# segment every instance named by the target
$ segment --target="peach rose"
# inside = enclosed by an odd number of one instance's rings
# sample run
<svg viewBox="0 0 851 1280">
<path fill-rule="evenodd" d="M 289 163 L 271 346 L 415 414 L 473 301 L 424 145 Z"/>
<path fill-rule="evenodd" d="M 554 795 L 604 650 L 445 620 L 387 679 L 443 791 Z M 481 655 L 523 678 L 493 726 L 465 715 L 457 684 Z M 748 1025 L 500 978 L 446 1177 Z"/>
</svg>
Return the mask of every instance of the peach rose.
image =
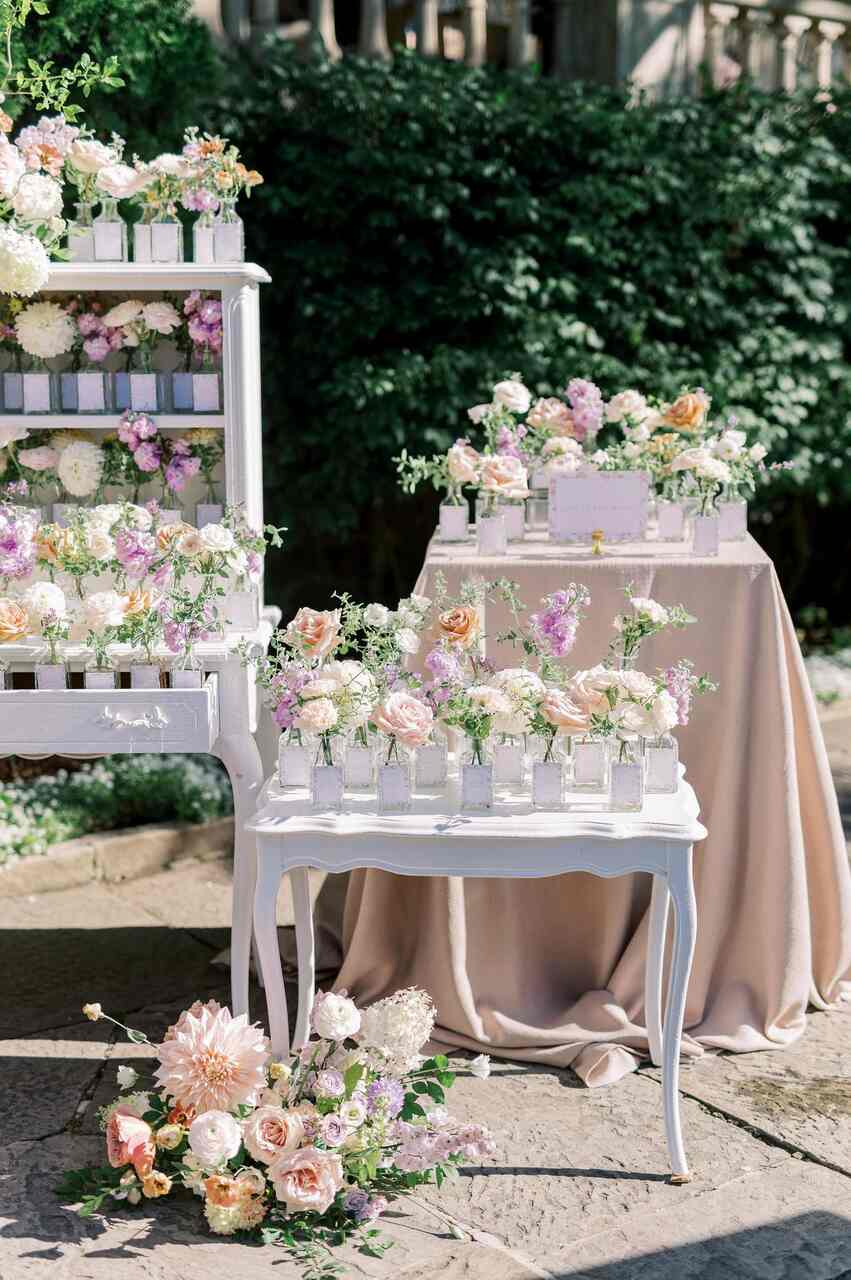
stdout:
<svg viewBox="0 0 851 1280">
<path fill-rule="evenodd" d="M 672 404 L 665 406 L 662 412 L 662 421 L 680 432 L 691 433 L 698 431 L 705 421 L 710 405 L 710 399 L 702 389 L 680 395 Z"/>
<path fill-rule="evenodd" d="M 340 611 L 319 611 L 306 607 L 301 607 L 295 616 L 288 624 L 285 631 L 286 638 L 307 657 L 321 659 L 328 655 L 336 646 L 340 628 Z"/>
<path fill-rule="evenodd" d="M 170 548 L 175 539 L 184 537 L 190 533 L 196 532 L 192 527 L 182 522 L 178 521 L 172 524 L 168 524 L 160 527 L 157 531 L 156 537 L 159 548 L 164 551 Z"/>
<path fill-rule="evenodd" d="M 107 1157 L 111 1167 L 118 1168 L 128 1164 L 132 1164 L 138 1176 L 144 1180 L 152 1171 L 155 1153 L 155 1143 L 150 1125 L 135 1114 L 129 1106 L 119 1105 L 111 1114 L 106 1129 Z"/>
<path fill-rule="evenodd" d="M 308 732 L 318 734 L 328 732 L 338 723 L 338 713 L 330 698 L 322 696 L 306 702 L 301 708 L 293 723 L 295 728 Z"/>
<path fill-rule="evenodd" d="M 508 498 L 520 499 L 529 496 L 527 470 L 518 458 L 500 455 L 488 455 L 482 461 L 480 488 L 486 492 Z"/>
<path fill-rule="evenodd" d="M 195 557 L 200 555 L 204 552 L 205 548 L 198 530 L 190 527 L 181 531 L 178 543 L 178 551 L 183 555 L 189 557 Z"/>
<path fill-rule="evenodd" d="M 75 534 L 70 530 L 54 526 L 37 531 L 35 542 L 38 558 L 53 566 L 58 563 L 60 557 L 73 553 L 78 550 L 78 543 Z"/>
<path fill-rule="evenodd" d="M 213 1175 L 204 1180 L 204 1187 L 207 1199 L 212 1203 L 221 1207 L 233 1207 L 240 1203 L 245 1193 L 234 1177 L 227 1175 Z"/>
<path fill-rule="evenodd" d="M 576 704 L 563 692 L 557 689 L 550 689 L 544 696 L 539 705 L 540 714 L 548 723 L 559 729 L 565 729 L 577 732 L 583 731 L 589 727 L 590 719 L 588 712 Z"/>
<path fill-rule="evenodd" d="M 274 1187 L 277 1199 L 293 1212 L 308 1212 L 325 1213 L 331 1205 L 343 1184 L 343 1166 L 340 1156 L 312 1147 L 305 1147 L 293 1153 L 280 1156 L 269 1165 L 268 1173 Z"/>
<path fill-rule="evenodd" d="M 30 620 L 27 611 L 16 601 L 7 597 L 0 597 L 0 642 L 5 643 L 13 642 L 24 639 L 30 631 Z"/>
<path fill-rule="evenodd" d="M 443 612 L 439 615 L 438 622 L 441 632 L 451 643 L 456 644 L 465 649 L 471 648 L 478 638 L 481 630 L 481 625 L 478 611 L 472 606 L 459 606 Z"/>
<path fill-rule="evenodd" d="M 569 697 L 582 709 L 589 713 L 603 711 L 608 705 L 606 690 L 617 682 L 616 673 L 599 665 L 590 669 L 577 672 L 568 684 Z"/>
<path fill-rule="evenodd" d="M 538 398 L 532 406 L 527 416 L 527 424 L 534 428 L 547 430 L 560 437 L 572 436 L 574 429 L 572 413 L 567 405 L 556 397 Z"/>
<path fill-rule="evenodd" d="M 428 742 L 433 727 L 434 717 L 431 708 L 408 692 L 401 690 L 389 694 L 373 713 L 372 719 L 378 729 L 385 734 L 395 737 L 406 746 L 413 748 L 422 747 Z"/>
<path fill-rule="evenodd" d="M 154 602 L 152 592 L 136 588 L 123 598 L 123 607 L 125 616 L 135 616 L 150 611 Z"/>
<path fill-rule="evenodd" d="M 295 1151 L 304 1140 L 305 1132 L 302 1116 L 293 1111 L 288 1111 L 276 1106 L 261 1106 L 256 1109 L 248 1119 L 243 1122 L 243 1141 L 250 1155 L 261 1163 L 268 1164 L 277 1157 Z"/>
<path fill-rule="evenodd" d="M 481 458 L 477 451 L 464 440 L 457 440 L 447 453 L 447 467 L 450 478 L 458 485 L 473 484 L 477 480 L 481 463 Z"/>
</svg>

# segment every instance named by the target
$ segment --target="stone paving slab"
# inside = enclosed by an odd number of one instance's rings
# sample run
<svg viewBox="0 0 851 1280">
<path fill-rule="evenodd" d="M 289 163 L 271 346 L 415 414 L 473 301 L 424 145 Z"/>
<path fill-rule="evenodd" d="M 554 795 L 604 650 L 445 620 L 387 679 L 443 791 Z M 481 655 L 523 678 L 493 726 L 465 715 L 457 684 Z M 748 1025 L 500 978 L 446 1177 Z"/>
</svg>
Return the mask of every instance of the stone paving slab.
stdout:
<svg viewBox="0 0 851 1280">
<path fill-rule="evenodd" d="M 744 1054 L 705 1055 L 680 1076 L 682 1092 L 795 1147 L 851 1175 L 851 1005 L 841 1009 L 809 1015 L 806 1034 L 789 1047 L 775 1052 Z M 660 1071 L 650 1068 L 646 1073 L 660 1079 Z"/>
</svg>

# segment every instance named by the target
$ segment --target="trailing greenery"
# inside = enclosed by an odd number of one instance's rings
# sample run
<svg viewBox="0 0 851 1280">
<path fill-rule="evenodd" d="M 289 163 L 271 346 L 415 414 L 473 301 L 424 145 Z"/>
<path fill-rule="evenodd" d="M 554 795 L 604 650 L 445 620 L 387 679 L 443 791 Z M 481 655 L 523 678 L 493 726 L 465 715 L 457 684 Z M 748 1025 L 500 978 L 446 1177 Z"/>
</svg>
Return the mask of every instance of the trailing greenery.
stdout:
<svg viewBox="0 0 851 1280">
<path fill-rule="evenodd" d="M 391 596 L 410 587 L 435 517 L 436 495 L 407 500 L 397 492 L 391 458 L 401 450 L 433 452 L 466 430 L 465 407 L 486 398 L 493 380 L 517 369 L 535 389 L 555 391 L 576 373 L 594 378 L 607 395 L 628 386 L 671 396 L 685 383 L 710 388 L 718 410 L 733 412 L 779 456 L 799 459 L 800 467 L 760 498 L 758 535 L 777 558 L 794 601 L 828 603 L 838 622 L 848 618 L 851 569 L 823 560 L 824 542 L 847 526 L 851 473 L 843 461 L 851 444 L 851 369 L 849 362 L 851 92 L 843 94 L 833 115 L 813 99 L 772 96 L 746 87 L 697 99 L 633 105 L 618 91 L 455 66 L 401 53 L 392 63 L 299 61 L 281 44 L 249 75 L 238 65 L 213 119 L 274 176 L 246 209 L 251 255 L 270 269 L 275 284 L 264 296 L 266 462 L 272 514 L 291 526 L 293 540 L 280 586 L 284 605 L 322 602 L 341 581 L 362 596 Z"/>
<path fill-rule="evenodd" d="M 109 757 L 71 772 L 65 770 L 25 781 L 0 783 L 0 865 L 26 855 L 45 853 L 51 844 L 93 833 L 142 824 L 175 820 L 190 823 L 209 821 L 233 813 L 232 793 L 227 776 L 218 761 L 203 755 L 134 755 Z"/>
</svg>

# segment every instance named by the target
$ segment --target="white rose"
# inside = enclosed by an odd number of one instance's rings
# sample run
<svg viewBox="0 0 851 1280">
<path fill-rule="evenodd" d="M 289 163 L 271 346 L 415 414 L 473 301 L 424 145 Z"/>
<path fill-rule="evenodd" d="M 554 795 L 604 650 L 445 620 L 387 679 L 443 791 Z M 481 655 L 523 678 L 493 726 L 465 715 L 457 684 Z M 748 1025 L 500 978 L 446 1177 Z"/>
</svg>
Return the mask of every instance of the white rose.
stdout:
<svg viewBox="0 0 851 1280">
<path fill-rule="evenodd" d="M 755 443 L 750 449 L 749 453 L 752 460 L 757 463 L 762 462 L 767 455 L 767 450 L 765 446 L 759 443 Z"/>
<path fill-rule="evenodd" d="M 495 673 L 491 680 L 491 684 L 519 702 L 519 701 L 543 694 L 545 686 L 540 677 L 535 673 L 524 668 L 506 668 Z"/>
<path fill-rule="evenodd" d="M 632 607 L 635 613 L 646 617 L 654 624 L 662 626 L 667 625 L 669 618 L 669 613 L 667 609 L 653 599 L 633 596 L 631 600 Z"/>
<path fill-rule="evenodd" d="M 348 997 L 332 992 L 317 996 L 312 1013 L 311 1020 L 315 1032 L 320 1038 L 333 1041 L 341 1041 L 354 1036 L 361 1027 L 361 1014 L 354 1002 Z"/>
<path fill-rule="evenodd" d="M 181 318 L 170 302 L 156 301 L 144 305 L 142 309 L 142 320 L 148 329 L 162 335 L 169 335 L 181 325 Z"/>
<path fill-rule="evenodd" d="M 112 503 L 108 504 L 101 504 L 92 509 L 89 515 L 89 527 L 105 531 L 111 529 L 121 515 L 122 509 L 121 504 Z"/>
<path fill-rule="evenodd" d="M 725 484 L 731 482 L 732 474 L 728 464 L 719 458 L 708 456 L 695 470 L 697 475 L 702 478 L 714 481 L 720 484 Z"/>
<path fill-rule="evenodd" d="M 469 1071 L 476 1079 L 485 1080 L 490 1076 L 491 1072 L 490 1056 L 483 1054 L 478 1054 L 469 1064 Z"/>
<path fill-rule="evenodd" d="M 743 452 L 746 440 L 746 436 L 744 432 L 733 430 L 726 430 L 713 441 L 710 446 L 713 454 L 718 458 L 728 461 L 735 459 Z"/>
<path fill-rule="evenodd" d="M 226 1112 L 218 1110 L 209 1110 L 198 1116 L 190 1126 L 188 1134 L 189 1147 L 205 1167 L 214 1168 L 237 1155 L 242 1142 L 242 1131 L 235 1118 Z"/>
<path fill-rule="evenodd" d="M 644 673 L 636 670 L 626 670 L 614 673 L 614 681 L 621 695 L 630 697 L 643 701 L 648 701 L 655 696 L 656 688 L 651 678 Z"/>
<path fill-rule="evenodd" d="M 496 384 L 493 389 L 493 395 L 494 403 L 503 406 L 513 413 L 524 414 L 529 410 L 531 403 L 531 394 L 522 382 L 515 379 L 507 379 Z"/>
<path fill-rule="evenodd" d="M 231 530 L 220 524 L 211 523 L 206 525 L 199 531 L 199 535 L 202 547 L 209 552 L 226 552 L 231 550 L 235 544 L 234 536 Z"/>
<path fill-rule="evenodd" d="M 107 166 L 115 163 L 117 159 L 115 151 L 111 148 L 93 139 L 81 139 L 77 138 L 71 146 L 68 157 L 72 164 L 81 174 L 95 174 Z"/>
<path fill-rule="evenodd" d="M 381 628 L 385 626 L 388 620 L 389 614 L 387 607 L 379 603 L 371 603 L 364 609 L 364 622 L 369 626 Z"/>
<path fill-rule="evenodd" d="M 415 631 L 407 627 L 402 627 L 396 633 L 396 642 L 401 652 L 405 654 L 412 655 L 417 653 L 420 647 L 420 640 Z"/>
<path fill-rule="evenodd" d="M 63 205 L 61 185 L 49 176 L 35 173 L 28 173 L 21 178 L 12 200 L 12 207 L 20 219 L 25 223 L 40 224 L 47 223 L 61 215 Z"/>
<path fill-rule="evenodd" d="M 109 328 L 121 328 L 136 321 L 143 311 L 143 303 L 139 300 L 130 299 L 116 305 L 104 314 L 102 318 L 104 325 Z"/>
<path fill-rule="evenodd" d="M 643 395 L 634 389 L 629 389 L 615 395 L 606 405 L 606 419 L 608 423 L 618 424 L 628 417 L 641 422 L 649 415 L 649 407 Z"/>
<path fill-rule="evenodd" d="M 124 620 L 124 610 L 122 598 L 114 591 L 95 592 L 83 601 L 83 615 L 85 623 L 89 630 L 96 635 L 103 634 L 108 628 L 120 626 Z"/>
<path fill-rule="evenodd" d="M 52 582 L 37 582 L 28 588 L 23 594 L 22 601 L 29 615 L 41 621 L 49 614 L 61 619 L 66 616 L 67 608 L 65 597 L 61 588 Z"/>
</svg>

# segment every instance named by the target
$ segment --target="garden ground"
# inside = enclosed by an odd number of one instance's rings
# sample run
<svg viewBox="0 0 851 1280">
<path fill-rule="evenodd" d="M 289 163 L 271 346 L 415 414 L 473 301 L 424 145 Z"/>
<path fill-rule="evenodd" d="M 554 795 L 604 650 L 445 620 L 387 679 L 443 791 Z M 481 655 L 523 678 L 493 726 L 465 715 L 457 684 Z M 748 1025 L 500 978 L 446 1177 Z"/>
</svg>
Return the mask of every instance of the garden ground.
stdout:
<svg viewBox="0 0 851 1280">
<path fill-rule="evenodd" d="M 851 1005 L 844 1011 L 811 1014 L 806 1035 L 786 1052 L 706 1057 L 683 1068 L 681 1083 L 684 1130 L 695 1179 L 683 1188 L 667 1183 L 658 1071 L 646 1067 L 608 1089 L 587 1090 L 568 1072 L 541 1065 L 497 1063 L 485 1084 L 462 1072 L 452 1098 L 455 1109 L 494 1127 L 498 1149 L 492 1167 L 468 1170 L 440 1192 L 425 1190 L 393 1208 L 383 1226 L 394 1247 L 380 1260 L 342 1252 L 342 1276 L 424 1280 L 692 1280 L 851 1280 Z M 258 1280 L 274 1264 L 277 1280 L 294 1280 L 300 1270 L 278 1250 L 248 1247 L 208 1235 L 196 1201 L 178 1200 L 84 1223 L 52 1193 L 62 1169 L 102 1158 L 95 1111 L 115 1094 L 115 1067 L 145 1053 L 80 1017 L 81 1002 L 94 998 L 155 1038 L 199 992 L 227 999 L 226 974 L 210 962 L 225 941 L 230 889 L 226 863 L 192 863 L 123 884 L 99 884 L 4 901 L 0 957 L 6 990 L 0 1021 L 0 1119 L 3 1136 L 0 1223 L 0 1279 L 49 1275 L 55 1280 L 202 1280 L 221 1270 L 231 1280 Z M 851 836 L 851 707 L 826 712 L 824 726 L 846 824 Z M 261 992 L 253 991 L 253 1008 L 260 1012 Z"/>
</svg>

